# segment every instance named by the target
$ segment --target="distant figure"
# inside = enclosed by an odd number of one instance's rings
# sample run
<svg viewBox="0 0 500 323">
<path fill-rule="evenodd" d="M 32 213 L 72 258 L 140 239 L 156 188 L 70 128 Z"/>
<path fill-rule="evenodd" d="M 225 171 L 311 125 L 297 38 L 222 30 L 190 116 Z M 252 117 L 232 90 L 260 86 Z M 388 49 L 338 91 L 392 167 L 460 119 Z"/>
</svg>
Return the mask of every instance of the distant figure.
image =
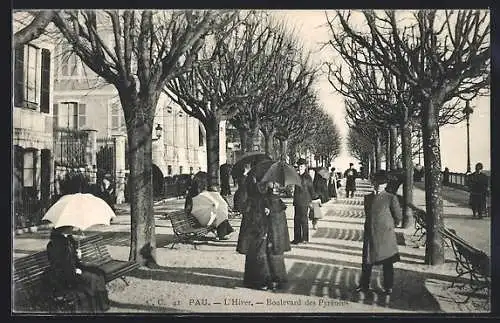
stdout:
<svg viewBox="0 0 500 323">
<path fill-rule="evenodd" d="M 354 197 L 354 193 L 356 189 L 356 185 L 355 181 L 358 175 L 356 170 L 353 167 L 353 163 L 350 163 L 348 169 L 344 172 L 344 176 L 346 179 L 346 185 L 345 189 L 346 193 L 346 197 Z"/>
<path fill-rule="evenodd" d="M 328 184 L 328 188 L 329 196 L 335 198 L 337 198 L 337 179 L 338 181 L 337 174 L 335 173 L 335 169 L 336 168 L 332 167 Z"/>
<path fill-rule="evenodd" d="M 473 212 L 473 218 L 477 218 L 481 219 L 485 213 L 486 207 L 486 200 L 489 190 L 489 179 L 487 175 L 482 172 L 483 168 L 482 162 L 475 165 L 475 172 L 470 175 L 469 176 L 468 184 L 470 193 L 470 198 L 469 202 Z"/>
<path fill-rule="evenodd" d="M 365 173 L 364 168 L 362 165 L 359 169 L 359 174 L 360 178 L 365 179 Z"/>
<path fill-rule="evenodd" d="M 449 168 L 447 167 L 445 167 L 443 174 L 443 185 L 448 185 L 449 183 Z"/>
<path fill-rule="evenodd" d="M 221 191 L 222 192 L 220 192 L 222 196 L 227 196 L 231 195 L 230 185 L 231 169 L 231 165 L 227 163 L 226 163 L 220 166 Z"/>
<path fill-rule="evenodd" d="M 320 168 L 317 169 L 319 170 L 314 173 L 313 182 L 313 186 L 315 191 L 319 196 L 321 203 L 312 203 L 309 213 L 309 218 L 311 219 L 313 227 L 313 231 L 317 229 L 317 225 L 318 219 L 322 218 L 322 213 L 318 206 L 320 207 L 322 203 L 327 203 L 330 199 L 328 188 L 328 184 L 327 179 L 323 178 L 319 172 Z"/>
</svg>

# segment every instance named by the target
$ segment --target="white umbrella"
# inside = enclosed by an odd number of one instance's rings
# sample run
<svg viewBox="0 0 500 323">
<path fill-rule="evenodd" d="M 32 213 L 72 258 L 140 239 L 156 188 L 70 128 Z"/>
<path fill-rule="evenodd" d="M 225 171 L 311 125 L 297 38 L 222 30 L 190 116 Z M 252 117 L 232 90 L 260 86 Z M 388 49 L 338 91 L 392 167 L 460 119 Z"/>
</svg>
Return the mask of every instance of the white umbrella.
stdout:
<svg viewBox="0 0 500 323">
<path fill-rule="evenodd" d="M 103 200 L 91 194 L 81 193 L 63 195 L 55 204 L 51 206 L 42 219 L 50 221 L 54 226 L 55 228 L 63 226 L 72 226 L 84 230 L 92 226 L 100 224 L 106 225 L 110 225 L 110 220 L 116 216 L 110 206 Z"/>
<path fill-rule="evenodd" d="M 215 213 L 216 217 L 213 223 L 216 227 L 223 221 L 228 219 L 228 209 L 227 202 L 222 198 L 218 192 L 211 192 L 205 191 L 193 197 L 193 206 L 191 212 L 192 215 L 199 221 L 202 226 L 207 226 L 210 219 L 211 212 Z"/>
</svg>

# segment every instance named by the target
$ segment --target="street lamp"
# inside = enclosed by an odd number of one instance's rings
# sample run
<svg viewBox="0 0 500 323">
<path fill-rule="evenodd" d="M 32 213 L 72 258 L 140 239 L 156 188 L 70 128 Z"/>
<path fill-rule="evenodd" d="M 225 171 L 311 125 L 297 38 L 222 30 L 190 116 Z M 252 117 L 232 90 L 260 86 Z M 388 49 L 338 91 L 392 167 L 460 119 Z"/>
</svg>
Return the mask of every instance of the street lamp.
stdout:
<svg viewBox="0 0 500 323">
<path fill-rule="evenodd" d="M 156 141 L 160 139 L 161 138 L 163 129 L 160 124 L 156 124 L 158 125 L 155 128 L 155 132 L 156 138 L 153 138 L 152 141 Z"/>
<path fill-rule="evenodd" d="M 465 114 L 466 119 L 467 135 L 467 173 L 471 173 L 470 154 L 470 132 L 469 128 L 470 126 L 469 119 L 470 121 L 470 116 L 473 112 L 472 106 L 471 108 L 470 105 L 470 100 L 468 100 L 467 99 L 465 108 L 461 111 Z"/>
</svg>

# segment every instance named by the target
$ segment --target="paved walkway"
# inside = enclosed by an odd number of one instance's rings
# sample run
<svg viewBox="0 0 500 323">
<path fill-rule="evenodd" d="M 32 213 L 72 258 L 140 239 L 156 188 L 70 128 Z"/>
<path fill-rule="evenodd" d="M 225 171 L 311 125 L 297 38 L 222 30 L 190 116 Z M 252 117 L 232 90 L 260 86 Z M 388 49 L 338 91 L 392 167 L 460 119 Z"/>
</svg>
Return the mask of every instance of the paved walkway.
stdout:
<svg viewBox="0 0 500 323">
<path fill-rule="evenodd" d="M 491 217 L 484 217 L 481 219 L 476 219 L 472 218 L 472 212 L 468 205 L 469 193 L 465 191 L 454 188 L 444 186 L 442 190 L 443 200 L 443 205 L 444 223 L 446 227 L 456 230 L 458 235 L 475 247 L 483 251 L 487 254 L 491 256 Z M 423 183 L 416 183 L 413 195 L 414 205 L 425 209 L 425 193 Z"/>
<path fill-rule="evenodd" d="M 334 313 L 421 312 L 427 313 L 450 312 L 489 312 L 489 301 L 485 295 L 474 295 L 467 304 L 458 304 L 454 301 L 463 299 L 466 291 L 449 287 L 455 275 L 453 257 L 449 249 L 446 253 L 447 262 L 441 266 L 428 266 L 424 264 L 424 248 L 416 248 L 407 231 L 398 229 L 397 234 L 401 261 L 395 264 L 395 288 L 391 297 L 385 297 L 381 292 L 382 273 L 380 268 L 374 267 L 371 285 L 372 291 L 365 295 L 353 292 L 359 282 L 364 218 L 362 196 L 370 191 L 368 184 L 360 183 L 356 196 L 350 199 L 342 198 L 323 204 L 324 218 L 320 220 L 318 230 L 310 230 L 310 244 L 294 246 L 285 256 L 290 287 L 281 293 L 251 290 L 243 287 L 244 256 L 235 251 L 240 219 L 230 220 L 236 231 L 228 241 L 205 241 L 199 245 L 197 250 L 190 245 L 179 244 L 173 249 L 169 249 L 173 236 L 170 222 L 162 218 L 162 214 L 167 211 L 182 208 L 184 201 L 174 199 L 155 206 L 158 269 L 142 268 L 129 275 L 129 287 L 117 279 L 108 285 L 112 305 L 109 313 L 151 312 L 172 313 L 234 312 Z M 124 260 L 128 258 L 130 235 L 130 219 L 125 206 L 121 206 L 118 217 L 111 226 L 96 227 L 95 231 L 103 235 L 113 258 Z M 14 243 L 14 257 L 20 257 L 44 249 L 48 240 L 48 230 L 16 236 Z M 290 199 L 284 199 L 288 206 L 286 211 L 290 235 L 293 239 L 293 207 Z M 416 202 L 419 193 L 416 189 Z"/>
</svg>

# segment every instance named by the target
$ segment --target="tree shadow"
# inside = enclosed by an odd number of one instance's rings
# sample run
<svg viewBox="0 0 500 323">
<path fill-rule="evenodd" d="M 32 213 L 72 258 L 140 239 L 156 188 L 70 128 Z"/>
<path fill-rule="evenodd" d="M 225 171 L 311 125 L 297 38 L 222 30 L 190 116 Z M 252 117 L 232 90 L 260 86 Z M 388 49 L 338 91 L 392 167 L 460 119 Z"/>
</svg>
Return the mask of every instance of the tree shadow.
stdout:
<svg viewBox="0 0 500 323">
<path fill-rule="evenodd" d="M 325 216 L 332 216 L 345 217 L 360 218 L 364 218 L 364 210 L 361 209 L 357 210 L 342 210 L 334 209 L 330 209 L 325 212 Z"/>
<path fill-rule="evenodd" d="M 343 240 L 356 241 L 363 242 L 363 230 L 352 228 L 318 228 L 314 234 L 313 233 L 313 238 L 319 238 L 336 239 Z M 396 236 L 397 244 L 404 246 L 406 245 L 404 234 L 401 232 L 396 232 Z"/>
<path fill-rule="evenodd" d="M 370 291 L 363 293 L 358 293 L 354 290 L 359 284 L 359 278 L 361 274 L 360 265 L 351 262 L 322 259 L 315 257 L 289 256 L 288 258 L 297 260 L 289 271 L 289 277 L 290 287 L 284 293 L 318 296 L 324 297 L 402 310 L 432 312 L 438 312 L 442 311 L 439 304 L 432 294 L 426 288 L 425 283 L 427 279 L 435 279 L 443 283 L 450 283 L 453 277 L 446 276 L 433 273 L 425 273 L 396 268 L 394 270 L 394 284 L 393 293 L 389 296 L 384 295 L 382 291 L 382 269 L 375 265 L 372 274 Z"/>
<path fill-rule="evenodd" d="M 243 274 L 237 271 L 221 268 L 200 268 L 178 267 L 172 267 L 158 266 L 158 268 L 152 269 L 141 268 L 130 273 L 129 276 L 147 280 L 167 281 L 186 284 L 199 285 L 227 288 L 232 288 L 243 287 Z"/>
</svg>

